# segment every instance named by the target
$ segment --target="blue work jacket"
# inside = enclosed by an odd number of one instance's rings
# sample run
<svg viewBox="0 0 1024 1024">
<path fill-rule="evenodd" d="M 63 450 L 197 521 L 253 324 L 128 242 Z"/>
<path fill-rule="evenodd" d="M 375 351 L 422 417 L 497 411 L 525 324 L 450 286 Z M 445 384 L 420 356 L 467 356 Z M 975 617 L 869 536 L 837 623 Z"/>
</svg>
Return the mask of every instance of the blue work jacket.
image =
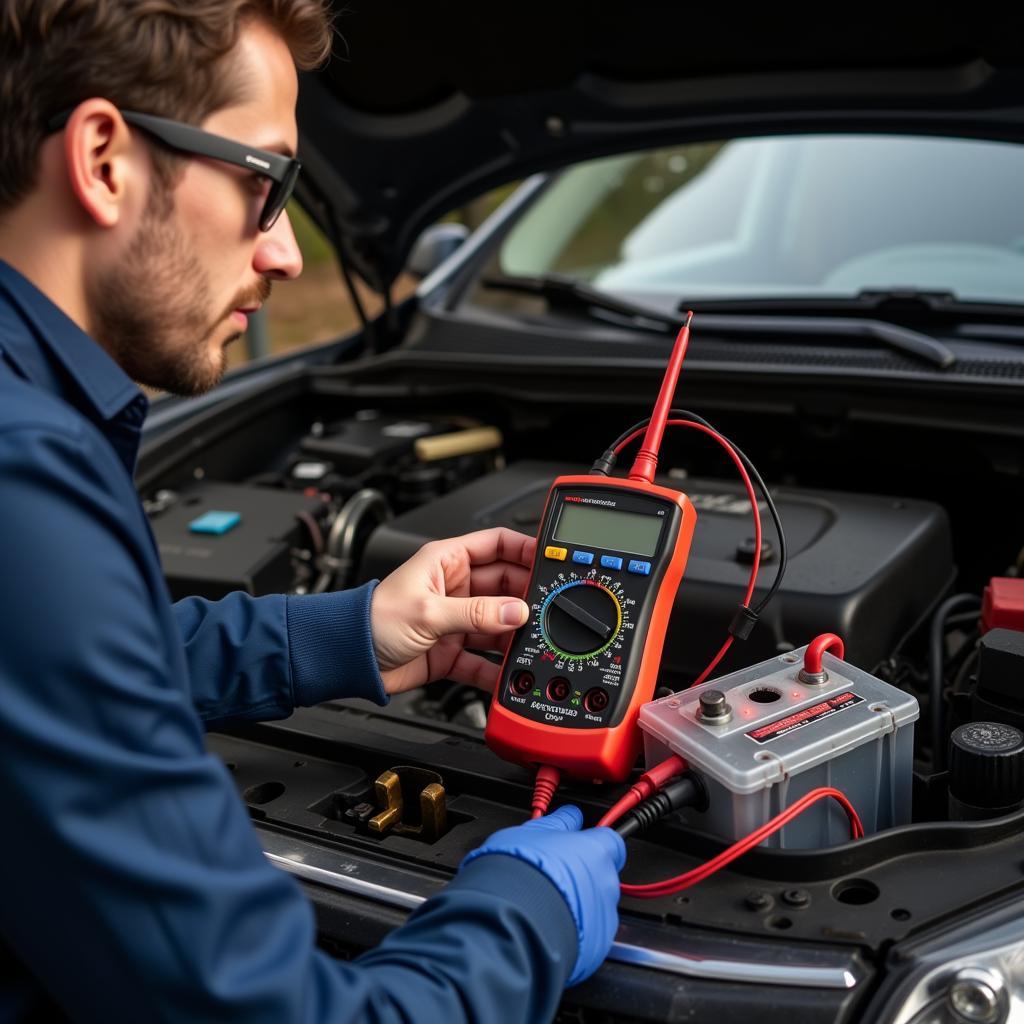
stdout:
<svg viewBox="0 0 1024 1024">
<path fill-rule="evenodd" d="M 565 901 L 543 874 L 517 859 L 496 855 L 479 858 L 375 949 L 346 964 L 316 950 L 313 910 L 296 881 L 267 862 L 226 767 L 204 746 L 204 726 L 287 716 L 295 707 L 348 696 L 386 700 L 372 646 L 369 615 L 373 584 L 333 595 L 169 599 L 154 541 L 131 479 L 147 405 L 145 397 L 106 352 L 18 272 L 0 262 L 0 821 L 0 862 L 4 884 L 0 905 L 0 1022 L 73 1018 L 101 1022 L 298 1022 L 538 1022 L 551 1018 L 577 954 L 575 927 Z"/>
</svg>

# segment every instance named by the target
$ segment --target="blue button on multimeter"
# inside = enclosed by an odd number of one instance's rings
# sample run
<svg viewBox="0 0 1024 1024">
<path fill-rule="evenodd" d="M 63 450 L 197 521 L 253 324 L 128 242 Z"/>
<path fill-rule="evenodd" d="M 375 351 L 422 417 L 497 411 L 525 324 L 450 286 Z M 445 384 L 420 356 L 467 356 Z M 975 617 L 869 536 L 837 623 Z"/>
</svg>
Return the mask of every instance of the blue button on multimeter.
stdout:
<svg viewBox="0 0 1024 1024">
<path fill-rule="evenodd" d="M 592 564 L 594 557 L 593 553 L 580 550 L 573 550 L 572 560 L 574 563 L 585 564 L 587 565 Z"/>
<path fill-rule="evenodd" d="M 621 570 L 623 563 L 623 559 L 620 557 L 608 555 L 602 555 L 600 561 L 601 567 L 617 570 Z"/>
<path fill-rule="evenodd" d="M 628 567 L 628 572 L 643 575 L 649 575 L 651 570 L 651 563 L 647 561 L 634 560 L 630 560 Z"/>
<path fill-rule="evenodd" d="M 188 524 L 189 532 L 214 535 L 223 535 L 235 527 L 241 520 L 240 512 L 211 510 L 204 513 Z"/>
</svg>

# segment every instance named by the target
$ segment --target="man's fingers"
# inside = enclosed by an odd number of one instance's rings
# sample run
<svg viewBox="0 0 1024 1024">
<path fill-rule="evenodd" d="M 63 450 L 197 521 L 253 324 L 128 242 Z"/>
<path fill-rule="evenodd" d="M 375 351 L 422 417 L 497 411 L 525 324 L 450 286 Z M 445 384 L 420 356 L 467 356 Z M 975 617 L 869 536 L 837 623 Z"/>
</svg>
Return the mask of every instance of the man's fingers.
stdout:
<svg viewBox="0 0 1024 1024">
<path fill-rule="evenodd" d="M 501 667 L 480 656 L 462 650 L 459 654 L 446 675 L 452 681 L 476 687 L 487 692 L 492 692 L 497 684 Z"/>
<path fill-rule="evenodd" d="M 602 848 L 617 869 L 620 873 L 626 862 L 626 846 L 621 836 L 611 828 L 602 827 L 592 829 L 588 834 L 593 844 Z"/>
<path fill-rule="evenodd" d="M 479 566 L 498 561 L 509 562 L 528 567 L 532 565 L 536 544 L 535 538 L 503 527 L 497 527 L 486 530 L 478 531 L 455 538 L 446 543 L 461 545 L 469 556 L 470 565 Z"/>
<path fill-rule="evenodd" d="M 484 651 L 497 651 L 503 653 L 507 651 L 513 637 L 513 633 L 509 632 L 502 635 L 484 634 L 465 634 L 464 646 L 469 649 Z"/>
<path fill-rule="evenodd" d="M 529 821 L 527 825 L 532 828 L 544 828 L 557 831 L 578 831 L 582 828 L 583 817 L 582 812 L 576 806 L 567 804 L 561 806 L 553 812 L 543 817 Z M 615 837 L 621 839 L 616 832 Z"/>
<path fill-rule="evenodd" d="M 428 660 L 426 655 L 422 655 L 401 666 L 382 672 L 381 676 L 386 694 L 396 694 L 422 685 L 428 680 L 429 672 Z"/>
<path fill-rule="evenodd" d="M 508 562 L 496 562 L 489 565 L 475 567 L 471 570 L 470 585 L 471 596 L 488 595 L 508 595 L 521 597 L 525 594 L 531 570 L 523 566 Z"/>
<path fill-rule="evenodd" d="M 455 597 L 438 598 L 431 612 L 431 629 L 438 637 L 453 634 L 502 634 L 520 626 L 526 621 L 529 611 L 525 602 L 517 598 L 485 596 L 467 598 Z"/>
</svg>

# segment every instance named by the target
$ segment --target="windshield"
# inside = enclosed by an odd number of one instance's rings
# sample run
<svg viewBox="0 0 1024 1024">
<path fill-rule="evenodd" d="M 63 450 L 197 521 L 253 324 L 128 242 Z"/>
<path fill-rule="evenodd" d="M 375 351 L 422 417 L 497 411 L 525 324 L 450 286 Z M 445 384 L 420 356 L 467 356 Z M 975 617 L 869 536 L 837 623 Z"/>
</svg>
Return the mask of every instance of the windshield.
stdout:
<svg viewBox="0 0 1024 1024">
<path fill-rule="evenodd" d="M 808 296 L 849 298 L 864 290 L 949 291 L 963 301 L 1024 302 L 1024 147 L 1000 143 L 902 136 L 820 135 L 747 139 L 668 148 L 582 163 L 563 172 L 505 238 L 497 258 L 501 274 L 512 276 L 567 275 L 602 289 L 679 299 Z"/>
</svg>

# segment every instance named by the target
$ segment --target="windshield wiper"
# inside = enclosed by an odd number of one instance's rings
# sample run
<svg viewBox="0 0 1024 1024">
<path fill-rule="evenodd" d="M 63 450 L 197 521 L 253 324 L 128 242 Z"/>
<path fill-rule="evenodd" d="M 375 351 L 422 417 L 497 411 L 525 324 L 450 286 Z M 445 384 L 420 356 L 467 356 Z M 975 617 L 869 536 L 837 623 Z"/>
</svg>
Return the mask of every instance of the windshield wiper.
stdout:
<svg viewBox="0 0 1024 1024">
<path fill-rule="evenodd" d="M 945 370 L 956 364 L 956 355 L 946 344 L 924 333 L 880 320 L 813 315 L 753 315 L 745 313 L 733 315 L 704 312 L 704 303 L 698 303 L 693 326 L 728 332 L 792 336 L 797 335 L 860 338 L 879 343 L 907 355 L 915 357 Z"/>
<path fill-rule="evenodd" d="M 633 303 L 561 275 L 547 274 L 528 277 L 488 277 L 481 280 L 484 287 L 539 296 L 547 301 L 552 310 L 602 310 L 621 318 L 627 326 L 673 334 L 679 329 L 686 308 L 696 309 L 693 326 L 739 333 L 794 335 L 822 335 L 865 338 L 944 369 L 951 367 L 957 359 L 948 346 L 927 334 L 884 321 L 864 318 L 865 305 L 858 300 L 774 299 L 696 300 L 691 304 L 681 304 L 679 317 Z M 815 315 L 825 310 L 834 313 L 847 311 L 847 305 L 859 312 L 857 316 Z"/>
<path fill-rule="evenodd" d="M 865 289 L 850 297 L 795 296 L 736 298 L 688 298 L 678 305 L 680 312 L 695 306 L 704 316 L 706 326 L 711 326 L 709 317 L 724 330 L 738 329 L 740 324 L 757 333 L 815 333 L 821 331 L 842 335 L 864 337 L 921 358 L 941 368 L 948 368 L 956 362 L 953 352 L 929 333 L 929 329 L 952 328 L 963 334 L 990 333 L 1007 330 L 1009 325 L 1024 325 L 1024 304 L 961 300 L 952 290 L 931 290 L 908 288 Z"/>
<path fill-rule="evenodd" d="M 950 290 L 933 290 L 906 288 L 878 289 L 868 288 L 850 296 L 788 296 L 717 298 L 696 296 L 680 301 L 679 310 L 689 309 L 696 302 L 705 313 L 739 313 L 844 316 L 873 318 L 905 326 L 931 328 L 956 326 L 965 322 L 1003 324 L 1024 322 L 1024 304 L 1019 303 L 963 300 Z"/>
<path fill-rule="evenodd" d="M 544 298 L 553 310 L 583 311 L 596 309 L 611 313 L 623 319 L 627 325 L 650 331 L 674 334 L 681 328 L 684 318 L 620 299 L 613 295 L 587 286 L 572 278 L 555 274 L 546 274 L 532 277 L 488 277 L 481 280 L 483 287 L 534 295 Z"/>
</svg>

